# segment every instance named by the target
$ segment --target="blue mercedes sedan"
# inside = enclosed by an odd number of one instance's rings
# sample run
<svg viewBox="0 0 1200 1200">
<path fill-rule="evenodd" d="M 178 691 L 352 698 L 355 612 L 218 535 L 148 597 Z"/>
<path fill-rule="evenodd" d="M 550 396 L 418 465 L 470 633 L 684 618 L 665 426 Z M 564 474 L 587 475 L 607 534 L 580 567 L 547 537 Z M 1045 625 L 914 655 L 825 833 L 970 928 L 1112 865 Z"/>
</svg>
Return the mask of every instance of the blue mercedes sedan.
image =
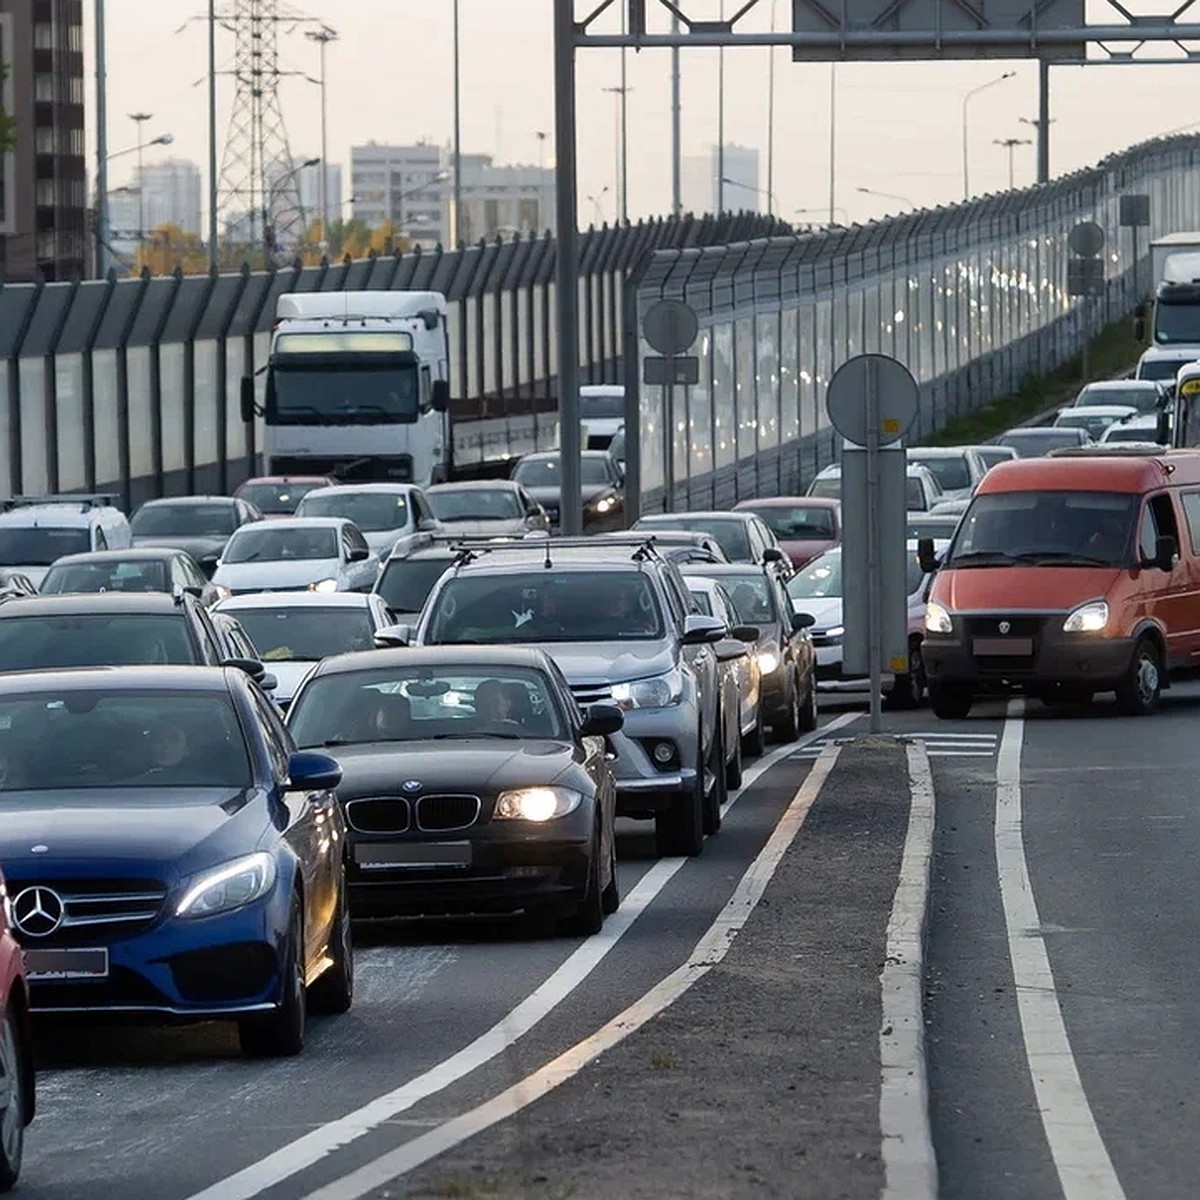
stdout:
<svg viewBox="0 0 1200 1200">
<path fill-rule="evenodd" d="M 0 856 L 12 925 L 24 950 L 33 1012 L 143 1014 L 151 1018 L 237 1021 L 243 1051 L 252 1056 L 292 1055 L 302 1050 L 307 1011 L 344 1012 L 353 1000 L 353 968 L 345 872 L 346 831 L 336 795 L 341 767 L 324 754 L 298 752 L 273 706 L 241 669 L 157 666 L 14 673 L 0 676 Z"/>
</svg>

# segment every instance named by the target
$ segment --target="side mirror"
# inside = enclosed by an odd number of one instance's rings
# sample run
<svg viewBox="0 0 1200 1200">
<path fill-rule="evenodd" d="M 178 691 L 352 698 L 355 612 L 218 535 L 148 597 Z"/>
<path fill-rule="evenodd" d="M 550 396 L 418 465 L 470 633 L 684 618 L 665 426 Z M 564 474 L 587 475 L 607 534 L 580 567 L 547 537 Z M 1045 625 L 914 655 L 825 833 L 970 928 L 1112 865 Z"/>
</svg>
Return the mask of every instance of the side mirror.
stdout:
<svg viewBox="0 0 1200 1200">
<path fill-rule="evenodd" d="M 929 574 L 937 569 L 939 562 L 935 553 L 933 539 L 929 537 L 923 537 L 918 540 L 918 563 L 924 573 Z"/>
<path fill-rule="evenodd" d="M 369 548 L 359 547 L 354 547 L 349 551 L 348 558 L 348 562 L 360 562 L 365 561 L 369 558 L 370 554 Z"/>
<path fill-rule="evenodd" d="M 418 522 L 416 527 L 418 531 L 422 532 L 433 533 L 441 532 L 443 528 L 440 521 L 435 518 L 426 517 L 422 519 Z"/>
<path fill-rule="evenodd" d="M 583 736 L 604 737 L 620 731 L 624 724 L 624 712 L 614 704 L 592 704 L 585 710 L 581 730 Z"/>
<path fill-rule="evenodd" d="M 770 547 L 763 551 L 763 563 L 779 563 L 784 561 L 784 555 L 780 549 L 774 547 Z"/>
<path fill-rule="evenodd" d="M 1165 408 L 1158 413 L 1156 424 L 1156 440 L 1159 444 L 1168 445 L 1171 443 L 1171 425 L 1170 414 Z"/>
<path fill-rule="evenodd" d="M 278 687 L 278 681 L 275 675 L 265 671 L 262 676 L 258 681 L 259 686 L 263 691 L 268 692 L 275 691 Z"/>
<path fill-rule="evenodd" d="M 448 382 L 441 379 L 432 381 L 430 402 L 433 411 L 444 413 L 449 409 L 450 395 Z"/>
<path fill-rule="evenodd" d="M 402 648 L 411 645 L 414 631 L 412 626 L 407 624 L 395 624 L 397 625 L 386 626 L 376 630 L 373 636 L 376 648 Z"/>
<path fill-rule="evenodd" d="M 324 754 L 307 751 L 292 753 L 289 759 L 288 769 L 289 783 L 292 789 L 310 791 L 328 791 L 336 788 L 342 781 L 342 769 L 336 760 Z"/>
<path fill-rule="evenodd" d="M 262 662 L 257 660 L 239 657 L 231 657 L 223 660 L 221 666 L 241 670 L 255 681 L 260 683 L 266 674 L 266 669 Z"/>
<path fill-rule="evenodd" d="M 190 595 L 197 599 L 201 599 L 204 594 L 204 589 L 198 586 L 193 585 L 183 586 L 183 592 L 188 595 Z"/>
<path fill-rule="evenodd" d="M 729 630 L 729 636 L 743 643 L 752 645 L 756 644 L 761 635 L 761 631 L 759 627 L 748 625 L 738 625 Z"/>
<path fill-rule="evenodd" d="M 1156 541 L 1156 551 L 1153 565 L 1164 572 L 1169 572 L 1173 570 L 1178 556 L 1178 544 L 1176 538 L 1169 536 L 1159 536 Z"/>
<path fill-rule="evenodd" d="M 682 640 L 682 645 L 693 645 L 712 644 L 723 640 L 729 633 L 725 624 L 717 618 L 699 614 L 686 616 Z"/>
<path fill-rule="evenodd" d="M 1136 320 L 1143 321 L 1145 320 L 1147 313 L 1147 308 L 1145 302 L 1139 302 L 1135 307 L 1133 311 L 1133 315 Z"/>
<path fill-rule="evenodd" d="M 719 662 L 727 662 L 736 661 L 748 657 L 749 653 L 746 645 L 740 640 L 729 638 L 718 644 L 716 648 L 716 656 Z"/>
<path fill-rule="evenodd" d="M 811 627 L 816 623 L 814 616 L 806 612 L 794 612 L 792 615 L 791 625 L 793 632 L 800 632 Z"/>
<path fill-rule="evenodd" d="M 243 376 L 240 383 L 240 413 L 243 423 L 252 423 L 256 414 L 255 384 L 252 376 Z"/>
</svg>

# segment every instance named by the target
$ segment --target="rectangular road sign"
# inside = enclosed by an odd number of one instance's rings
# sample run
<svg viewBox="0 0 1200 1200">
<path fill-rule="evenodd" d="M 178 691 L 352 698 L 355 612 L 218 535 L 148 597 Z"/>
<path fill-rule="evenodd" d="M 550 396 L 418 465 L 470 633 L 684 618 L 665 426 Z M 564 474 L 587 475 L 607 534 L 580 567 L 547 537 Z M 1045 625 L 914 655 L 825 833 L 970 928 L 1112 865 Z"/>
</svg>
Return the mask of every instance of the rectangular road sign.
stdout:
<svg viewBox="0 0 1200 1200">
<path fill-rule="evenodd" d="M 648 385 L 673 386 L 693 386 L 699 384 L 699 359 L 694 356 L 683 356 L 661 357 L 648 356 L 643 360 L 644 382 Z"/>
<path fill-rule="evenodd" d="M 1120 195 L 1119 202 L 1119 226 L 1124 227 L 1142 227 L 1149 226 L 1151 222 L 1150 199 L 1149 194 L 1139 193 Z"/>
<path fill-rule="evenodd" d="M 907 599 L 908 553 L 906 547 L 906 454 L 900 445 L 879 448 L 879 527 L 880 541 L 876 571 L 880 585 L 882 642 L 882 671 L 894 673 L 907 668 Z M 869 576 L 867 518 L 867 449 L 844 444 L 841 459 L 843 642 L 843 668 L 848 677 L 869 675 Z"/>
<path fill-rule="evenodd" d="M 1069 296 L 1093 296 L 1103 294 L 1105 287 L 1104 258 L 1073 258 L 1068 259 L 1067 268 L 1067 291 Z"/>
</svg>

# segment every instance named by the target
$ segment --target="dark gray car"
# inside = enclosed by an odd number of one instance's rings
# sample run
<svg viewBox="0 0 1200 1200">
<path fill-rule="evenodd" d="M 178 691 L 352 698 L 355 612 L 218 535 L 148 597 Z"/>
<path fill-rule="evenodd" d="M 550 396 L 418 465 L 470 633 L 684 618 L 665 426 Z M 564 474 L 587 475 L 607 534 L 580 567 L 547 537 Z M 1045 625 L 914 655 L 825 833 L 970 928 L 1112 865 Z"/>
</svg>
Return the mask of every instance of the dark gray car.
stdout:
<svg viewBox="0 0 1200 1200">
<path fill-rule="evenodd" d="M 194 496 L 158 499 L 146 502 L 135 511 L 130 523 L 135 546 L 168 547 L 186 551 L 200 566 L 206 576 L 211 577 L 230 537 L 242 525 L 263 519 L 259 510 L 245 500 L 221 496 Z"/>
</svg>

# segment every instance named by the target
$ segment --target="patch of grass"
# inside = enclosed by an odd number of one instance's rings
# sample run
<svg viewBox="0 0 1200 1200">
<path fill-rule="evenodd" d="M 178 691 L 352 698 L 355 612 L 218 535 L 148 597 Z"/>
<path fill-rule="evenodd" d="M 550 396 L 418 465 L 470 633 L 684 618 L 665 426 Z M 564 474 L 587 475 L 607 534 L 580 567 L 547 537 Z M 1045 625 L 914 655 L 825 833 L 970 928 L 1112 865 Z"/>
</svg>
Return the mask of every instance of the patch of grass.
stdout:
<svg viewBox="0 0 1200 1200">
<path fill-rule="evenodd" d="M 652 1068 L 656 1070 L 673 1069 L 678 1066 L 678 1062 L 673 1056 L 657 1051 L 652 1051 L 650 1058 L 650 1064 Z"/>
<path fill-rule="evenodd" d="M 1060 368 L 1044 376 L 1026 378 L 1017 392 L 1000 397 L 971 412 L 954 417 L 942 429 L 922 440 L 921 444 L 930 446 L 976 444 L 996 436 L 1052 407 L 1066 405 L 1082 386 L 1082 357 L 1077 356 Z M 1094 380 L 1108 378 L 1135 364 L 1144 347 L 1132 338 L 1130 318 L 1123 317 L 1105 328 L 1089 345 L 1089 377 Z"/>
</svg>

